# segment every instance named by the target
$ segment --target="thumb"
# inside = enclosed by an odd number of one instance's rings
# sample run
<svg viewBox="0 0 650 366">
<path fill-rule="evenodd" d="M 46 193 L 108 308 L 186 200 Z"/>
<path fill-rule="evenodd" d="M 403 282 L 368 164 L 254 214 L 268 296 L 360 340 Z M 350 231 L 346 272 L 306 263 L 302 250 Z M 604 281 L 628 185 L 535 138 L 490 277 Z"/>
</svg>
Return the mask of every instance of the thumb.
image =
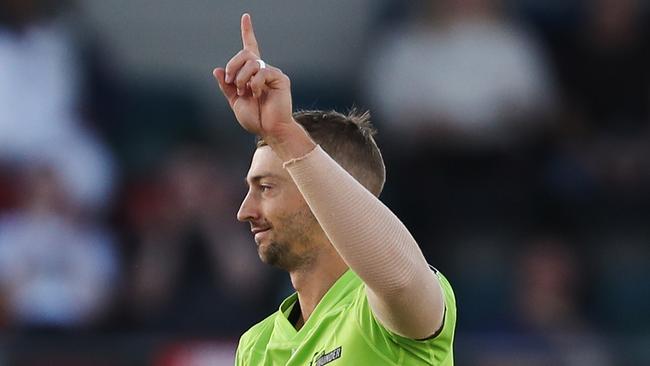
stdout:
<svg viewBox="0 0 650 366">
<path fill-rule="evenodd" d="M 213 74 L 218 83 L 219 87 L 226 98 L 231 107 L 232 107 L 234 103 L 237 96 L 237 92 L 236 87 L 232 84 L 227 84 L 225 81 L 225 68 L 216 68 L 213 70 Z"/>
</svg>

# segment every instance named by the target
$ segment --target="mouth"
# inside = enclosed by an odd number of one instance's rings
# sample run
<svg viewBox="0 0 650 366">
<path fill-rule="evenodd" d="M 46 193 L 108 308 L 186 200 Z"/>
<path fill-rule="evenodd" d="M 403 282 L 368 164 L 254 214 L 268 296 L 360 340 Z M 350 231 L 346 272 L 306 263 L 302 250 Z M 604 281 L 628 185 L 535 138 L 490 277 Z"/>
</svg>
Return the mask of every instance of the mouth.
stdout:
<svg viewBox="0 0 650 366">
<path fill-rule="evenodd" d="M 271 230 L 270 226 L 269 228 L 255 228 L 251 229 L 251 232 L 254 234 L 255 240 L 258 244 L 262 238 Z"/>
</svg>

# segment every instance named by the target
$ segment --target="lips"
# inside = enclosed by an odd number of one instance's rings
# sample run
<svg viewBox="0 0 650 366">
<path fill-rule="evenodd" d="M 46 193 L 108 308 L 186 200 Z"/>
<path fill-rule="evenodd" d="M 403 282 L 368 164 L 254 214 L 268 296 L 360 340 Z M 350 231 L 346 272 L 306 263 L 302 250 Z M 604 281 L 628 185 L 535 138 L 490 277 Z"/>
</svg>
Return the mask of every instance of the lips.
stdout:
<svg viewBox="0 0 650 366">
<path fill-rule="evenodd" d="M 254 235 L 255 242 L 259 245 L 260 245 L 262 241 L 267 235 L 270 231 L 270 228 L 265 228 L 263 229 L 253 229 L 252 231 Z"/>
<path fill-rule="evenodd" d="M 265 227 L 267 228 L 252 228 L 251 231 L 255 236 L 256 234 L 270 230 L 270 227 Z"/>
</svg>

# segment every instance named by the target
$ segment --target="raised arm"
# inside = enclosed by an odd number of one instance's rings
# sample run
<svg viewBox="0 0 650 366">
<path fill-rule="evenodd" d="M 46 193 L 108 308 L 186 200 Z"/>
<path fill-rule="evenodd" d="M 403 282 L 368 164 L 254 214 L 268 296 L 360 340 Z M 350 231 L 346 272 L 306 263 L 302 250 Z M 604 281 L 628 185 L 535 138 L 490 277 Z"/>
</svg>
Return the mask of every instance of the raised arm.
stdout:
<svg viewBox="0 0 650 366">
<path fill-rule="evenodd" d="M 396 216 L 378 199 L 368 191 L 314 143 L 308 135 L 292 117 L 290 85 L 288 77 L 278 69 L 258 62 L 260 56 L 249 15 L 242 16 L 242 35 L 244 49 L 231 59 L 225 69 L 215 69 L 214 75 L 242 127 L 252 133 L 262 136 L 281 159 L 328 237 L 341 256 L 366 284 L 369 303 L 377 319 L 389 330 L 406 337 L 420 339 L 431 336 L 441 327 L 445 310 L 444 300 L 438 277 L 430 269 L 415 240 Z"/>
<path fill-rule="evenodd" d="M 441 288 L 436 275 L 429 267 L 413 237 L 397 217 L 378 199 L 361 185 L 322 150 L 317 148 L 306 156 L 290 161 L 285 165 L 329 239 L 342 257 L 367 285 L 368 300 L 377 319 L 386 327 L 396 333 L 413 339 L 422 339 L 433 335 L 442 325 L 444 303 Z"/>
</svg>

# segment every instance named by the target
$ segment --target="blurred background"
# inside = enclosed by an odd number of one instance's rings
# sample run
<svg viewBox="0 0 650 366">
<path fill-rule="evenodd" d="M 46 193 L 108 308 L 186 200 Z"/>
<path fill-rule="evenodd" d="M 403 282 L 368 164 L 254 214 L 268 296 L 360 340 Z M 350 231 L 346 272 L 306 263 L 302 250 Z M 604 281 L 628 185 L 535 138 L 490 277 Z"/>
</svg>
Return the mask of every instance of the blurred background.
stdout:
<svg viewBox="0 0 650 366">
<path fill-rule="evenodd" d="M 389 176 L 382 198 L 410 228 L 431 263 L 446 275 L 455 289 L 459 312 L 455 350 L 456 365 L 650 365 L 650 45 L 647 0 L 448 0 L 401 2 L 396 0 L 298 1 L 0 0 L 0 365 L 230 365 L 240 333 L 272 312 L 292 290 L 286 274 L 260 264 L 247 224 L 236 223 L 235 214 L 247 187 L 242 183 L 254 148 L 253 138 L 239 128 L 211 76 L 212 68 L 223 64 L 240 49 L 239 19 L 242 12 L 251 11 L 264 60 L 281 68 L 291 77 L 296 108 L 346 110 L 353 106 L 372 111 Z"/>
</svg>

